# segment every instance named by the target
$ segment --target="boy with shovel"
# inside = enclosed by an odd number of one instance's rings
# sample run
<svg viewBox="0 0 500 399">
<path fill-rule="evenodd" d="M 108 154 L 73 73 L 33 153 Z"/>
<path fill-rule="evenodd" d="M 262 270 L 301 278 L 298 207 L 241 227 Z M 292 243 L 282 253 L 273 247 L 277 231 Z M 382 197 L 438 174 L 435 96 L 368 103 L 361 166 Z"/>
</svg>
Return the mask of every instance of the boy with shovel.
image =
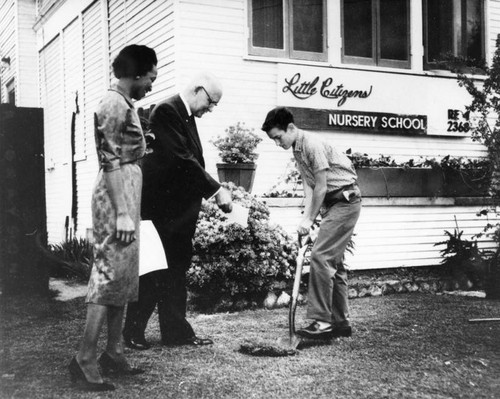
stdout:
<svg viewBox="0 0 500 399">
<path fill-rule="evenodd" d="M 292 113 L 284 107 L 277 107 L 268 113 L 262 128 L 276 144 L 286 150 L 291 148 L 303 181 L 305 200 L 304 216 L 297 229 L 298 235 L 307 235 L 317 215 L 321 213 L 322 218 L 317 238 L 312 250 L 309 281 L 307 318 L 313 320 L 309 326 L 298 330 L 297 334 L 307 338 L 327 339 L 334 337 L 351 337 L 352 331 L 349 321 L 347 273 L 343 264 L 344 253 L 352 235 L 361 210 L 361 196 L 354 167 L 348 157 L 314 135 L 300 129 L 295 125 Z"/>
</svg>

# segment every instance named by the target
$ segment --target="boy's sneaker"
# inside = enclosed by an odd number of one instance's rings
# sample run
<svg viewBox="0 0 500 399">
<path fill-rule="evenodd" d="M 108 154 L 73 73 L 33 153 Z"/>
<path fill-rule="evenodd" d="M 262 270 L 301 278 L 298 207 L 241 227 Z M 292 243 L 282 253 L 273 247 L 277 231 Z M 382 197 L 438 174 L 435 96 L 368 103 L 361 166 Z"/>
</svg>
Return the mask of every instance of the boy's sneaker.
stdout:
<svg viewBox="0 0 500 399">
<path fill-rule="evenodd" d="M 308 327 L 300 329 L 296 332 L 300 336 L 308 338 L 315 338 L 320 339 L 331 338 L 333 330 L 331 325 L 322 328 L 318 322 L 315 321 L 308 326 Z"/>
</svg>

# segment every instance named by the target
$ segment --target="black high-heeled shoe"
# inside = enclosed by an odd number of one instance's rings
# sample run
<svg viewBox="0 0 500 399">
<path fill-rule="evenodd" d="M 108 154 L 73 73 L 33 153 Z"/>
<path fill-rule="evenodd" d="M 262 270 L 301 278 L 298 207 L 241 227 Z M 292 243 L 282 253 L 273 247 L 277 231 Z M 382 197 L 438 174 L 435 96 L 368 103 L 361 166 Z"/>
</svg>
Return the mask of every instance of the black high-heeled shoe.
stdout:
<svg viewBox="0 0 500 399">
<path fill-rule="evenodd" d="M 99 383 L 89 382 L 86 377 L 83 371 L 77 361 L 75 356 L 70 363 L 68 367 L 70 376 L 72 382 L 78 384 L 79 388 L 86 391 L 110 391 L 115 390 L 115 386 L 109 383 Z"/>
<path fill-rule="evenodd" d="M 143 373 L 144 371 L 143 369 L 130 367 L 129 365 L 125 363 L 123 364 L 118 362 L 111 357 L 107 352 L 103 352 L 98 361 L 98 362 L 102 369 L 103 374 L 126 375 L 135 375 Z"/>
</svg>

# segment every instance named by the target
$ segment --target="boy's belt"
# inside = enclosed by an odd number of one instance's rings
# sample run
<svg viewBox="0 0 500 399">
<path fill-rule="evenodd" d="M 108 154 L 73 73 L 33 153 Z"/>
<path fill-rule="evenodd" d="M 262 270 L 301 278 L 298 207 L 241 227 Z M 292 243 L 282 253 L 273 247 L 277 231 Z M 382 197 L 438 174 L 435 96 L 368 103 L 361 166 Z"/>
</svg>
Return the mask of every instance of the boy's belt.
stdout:
<svg viewBox="0 0 500 399">
<path fill-rule="evenodd" d="M 358 187 L 357 183 L 353 183 L 349 185 L 348 185 L 336 190 L 328 192 L 327 193 L 323 202 L 324 207 L 330 207 L 337 203 L 342 201 L 345 202 L 349 202 L 349 196 L 345 197 L 344 192 L 354 191 Z"/>
</svg>

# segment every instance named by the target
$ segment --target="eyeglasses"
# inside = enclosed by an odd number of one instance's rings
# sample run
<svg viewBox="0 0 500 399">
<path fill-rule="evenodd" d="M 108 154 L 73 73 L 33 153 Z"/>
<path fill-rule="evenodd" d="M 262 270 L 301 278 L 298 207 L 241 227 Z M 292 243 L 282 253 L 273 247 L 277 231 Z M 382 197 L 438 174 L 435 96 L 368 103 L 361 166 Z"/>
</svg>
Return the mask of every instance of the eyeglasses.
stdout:
<svg viewBox="0 0 500 399">
<path fill-rule="evenodd" d="M 212 105 L 217 106 L 218 102 L 217 101 L 213 101 L 212 99 L 206 90 L 203 86 L 200 86 L 203 90 L 207 96 L 209 104 L 209 106 Z"/>
</svg>

